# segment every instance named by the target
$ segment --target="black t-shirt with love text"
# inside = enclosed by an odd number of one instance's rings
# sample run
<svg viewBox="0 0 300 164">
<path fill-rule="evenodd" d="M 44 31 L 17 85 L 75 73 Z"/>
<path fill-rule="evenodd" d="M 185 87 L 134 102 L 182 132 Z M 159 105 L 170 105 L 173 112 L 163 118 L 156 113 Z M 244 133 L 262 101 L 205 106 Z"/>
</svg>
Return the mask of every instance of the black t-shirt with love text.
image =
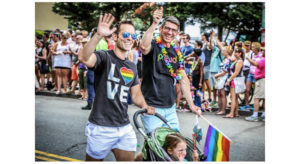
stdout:
<svg viewBox="0 0 300 164">
<path fill-rule="evenodd" d="M 128 60 L 129 59 L 122 60 L 116 56 L 112 49 L 107 51 L 99 51 L 93 52 L 96 54 L 97 60 L 95 65 L 93 69 L 95 80 L 94 78 L 95 97 L 93 107 L 88 120 L 92 123 L 102 126 L 117 127 L 124 126 L 130 123 L 130 121 L 127 113 L 128 109 L 127 98 L 128 100 L 128 94 L 130 94 L 130 88 L 134 86 L 139 84 L 137 69 L 134 63 Z"/>
</svg>

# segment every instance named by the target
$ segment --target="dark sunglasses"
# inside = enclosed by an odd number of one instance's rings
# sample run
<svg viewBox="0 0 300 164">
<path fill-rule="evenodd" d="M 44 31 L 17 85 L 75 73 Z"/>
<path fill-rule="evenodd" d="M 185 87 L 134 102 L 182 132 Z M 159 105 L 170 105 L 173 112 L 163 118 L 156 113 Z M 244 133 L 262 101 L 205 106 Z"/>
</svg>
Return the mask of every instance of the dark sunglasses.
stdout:
<svg viewBox="0 0 300 164">
<path fill-rule="evenodd" d="M 123 32 L 122 34 L 123 38 L 128 38 L 130 35 L 130 33 L 126 32 Z M 131 34 L 131 38 L 134 40 L 137 38 L 136 34 Z"/>
</svg>

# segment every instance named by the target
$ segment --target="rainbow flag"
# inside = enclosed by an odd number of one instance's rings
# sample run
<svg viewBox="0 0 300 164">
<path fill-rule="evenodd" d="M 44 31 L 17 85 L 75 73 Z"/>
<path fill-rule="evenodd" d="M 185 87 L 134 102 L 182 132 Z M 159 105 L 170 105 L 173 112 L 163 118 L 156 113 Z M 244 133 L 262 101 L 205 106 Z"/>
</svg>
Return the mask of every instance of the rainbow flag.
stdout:
<svg viewBox="0 0 300 164">
<path fill-rule="evenodd" d="M 206 139 L 206 140 L 204 148 L 204 153 L 207 157 L 206 161 L 229 161 L 229 157 L 230 141 L 227 139 L 220 133 L 214 128 L 213 128 L 210 124 L 207 132 Z"/>
<path fill-rule="evenodd" d="M 243 45 L 242 49 L 245 54 L 246 52 L 246 47 L 244 46 Z"/>
<path fill-rule="evenodd" d="M 201 97 L 202 99 L 204 95 L 200 90 L 199 90 L 196 91 L 197 96 Z"/>
<path fill-rule="evenodd" d="M 231 52 L 232 46 L 230 45 L 226 47 L 228 48 L 227 49 Z"/>
</svg>

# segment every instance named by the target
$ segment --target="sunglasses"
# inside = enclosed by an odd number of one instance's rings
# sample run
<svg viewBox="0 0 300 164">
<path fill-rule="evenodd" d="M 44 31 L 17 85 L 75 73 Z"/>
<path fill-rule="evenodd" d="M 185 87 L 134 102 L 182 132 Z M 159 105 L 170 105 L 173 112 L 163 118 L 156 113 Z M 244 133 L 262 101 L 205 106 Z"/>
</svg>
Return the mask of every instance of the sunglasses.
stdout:
<svg viewBox="0 0 300 164">
<path fill-rule="evenodd" d="M 123 32 L 122 34 L 123 38 L 128 38 L 130 35 L 130 33 L 126 32 Z M 131 34 L 131 38 L 134 40 L 137 38 L 136 34 Z"/>
</svg>

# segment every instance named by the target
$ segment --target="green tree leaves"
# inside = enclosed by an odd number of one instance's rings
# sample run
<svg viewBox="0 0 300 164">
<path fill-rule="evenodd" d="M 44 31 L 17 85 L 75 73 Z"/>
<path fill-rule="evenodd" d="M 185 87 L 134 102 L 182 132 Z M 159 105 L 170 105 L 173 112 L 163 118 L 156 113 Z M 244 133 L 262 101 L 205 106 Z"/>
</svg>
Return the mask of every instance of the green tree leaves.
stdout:
<svg viewBox="0 0 300 164">
<path fill-rule="evenodd" d="M 183 31 L 185 23 L 192 24 L 197 21 L 201 22 L 202 29 L 218 27 L 218 36 L 221 38 L 223 30 L 238 32 L 238 35 L 247 35 L 249 40 L 256 40 L 260 35 L 260 29 L 262 25 L 262 14 L 263 2 L 245 2 L 241 3 L 235 2 L 216 2 L 212 3 L 204 2 L 166 2 L 164 6 L 164 16 L 172 15 L 177 17 L 181 23 L 180 30 Z M 146 15 L 138 15 L 134 16 L 134 11 L 144 3 L 140 2 L 105 2 L 101 3 L 95 2 L 62 2 L 54 4 L 53 11 L 69 20 L 71 28 L 90 30 L 97 25 L 100 14 L 107 13 L 112 13 L 117 21 L 125 19 L 132 19 L 135 21 L 137 30 L 147 30 L 151 23 L 152 19 L 152 12 L 154 9 L 147 8 L 145 11 Z"/>
</svg>

